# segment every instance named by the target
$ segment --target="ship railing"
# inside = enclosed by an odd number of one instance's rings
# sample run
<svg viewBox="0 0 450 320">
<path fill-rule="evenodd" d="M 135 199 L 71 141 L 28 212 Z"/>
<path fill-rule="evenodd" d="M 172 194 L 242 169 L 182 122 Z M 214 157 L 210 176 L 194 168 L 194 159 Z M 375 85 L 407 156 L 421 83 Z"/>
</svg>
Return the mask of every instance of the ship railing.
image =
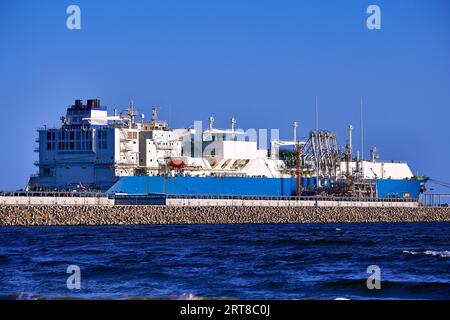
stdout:
<svg viewBox="0 0 450 320">
<path fill-rule="evenodd" d="M 425 193 L 420 195 L 420 204 L 427 207 L 449 207 L 450 205 L 450 194 Z"/>
<path fill-rule="evenodd" d="M 380 202 L 384 202 L 403 201 L 401 202 L 417 201 L 413 199 L 400 199 L 396 198 L 384 199 L 380 199 L 364 197 L 359 198 L 357 197 L 335 197 L 313 196 L 274 196 L 252 195 L 221 195 L 199 194 L 167 194 L 166 197 L 176 199 L 211 199 L 250 200 L 289 201 L 356 201 L 365 201 Z"/>
<path fill-rule="evenodd" d="M 406 164 L 407 162 L 408 161 L 400 160 L 395 160 L 381 159 L 377 159 L 376 162 L 379 163 L 389 163 Z M 365 161 L 367 161 L 366 159 Z"/>
<path fill-rule="evenodd" d="M 103 192 L 91 192 L 45 191 L 1 191 L 0 196 L 29 197 L 91 197 L 117 199 L 196 199 L 219 200 L 254 200 L 277 201 L 323 201 L 356 202 L 418 202 L 420 199 L 412 198 L 384 198 L 380 199 L 368 197 L 343 197 L 314 195 L 308 196 L 275 196 L 253 195 L 231 195 L 223 194 L 219 195 L 205 194 L 130 194 L 110 194 Z M 446 206 L 442 200 L 443 194 L 438 201 L 433 202 L 433 206 Z M 420 203 L 424 205 L 430 205 L 421 201 Z M 447 195 L 450 201 L 450 194 Z"/>
<path fill-rule="evenodd" d="M 417 202 L 419 199 L 411 198 L 384 198 L 380 199 L 367 197 L 343 197 L 317 196 L 275 196 L 253 195 L 232 195 L 222 194 L 218 195 L 206 194 L 110 194 L 109 197 L 116 199 L 162 199 L 160 198 L 169 199 L 195 199 L 218 200 L 254 200 L 277 201 L 336 201 L 343 202 L 341 201 L 352 202 Z"/>
<path fill-rule="evenodd" d="M 39 127 L 35 130 L 37 131 L 41 131 L 54 130 L 58 130 L 59 128 L 55 126 L 45 126 L 43 127 Z"/>
<path fill-rule="evenodd" d="M 98 198 L 103 197 L 108 197 L 107 193 L 99 192 L 75 192 L 53 191 L 0 191 L 0 197 L 7 197 L 5 196 L 14 197 L 94 197 Z"/>
</svg>

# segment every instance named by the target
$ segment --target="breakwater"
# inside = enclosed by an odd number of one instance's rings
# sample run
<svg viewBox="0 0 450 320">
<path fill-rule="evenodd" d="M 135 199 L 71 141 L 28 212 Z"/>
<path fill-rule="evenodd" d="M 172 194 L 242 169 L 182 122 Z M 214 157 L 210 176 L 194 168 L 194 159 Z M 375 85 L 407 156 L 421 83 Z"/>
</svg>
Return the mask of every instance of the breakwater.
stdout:
<svg viewBox="0 0 450 320">
<path fill-rule="evenodd" d="M 136 224 L 224 224 L 257 223 L 261 224 L 270 223 L 312 223 L 389 222 L 450 222 L 450 208 L 422 207 L 394 207 L 390 208 L 352 207 L 305 207 L 243 206 L 140 206 L 126 205 L 120 206 L 80 205 L 0 205 L 0 226 L 78 225 L 113 225 Z"/>
</svg>

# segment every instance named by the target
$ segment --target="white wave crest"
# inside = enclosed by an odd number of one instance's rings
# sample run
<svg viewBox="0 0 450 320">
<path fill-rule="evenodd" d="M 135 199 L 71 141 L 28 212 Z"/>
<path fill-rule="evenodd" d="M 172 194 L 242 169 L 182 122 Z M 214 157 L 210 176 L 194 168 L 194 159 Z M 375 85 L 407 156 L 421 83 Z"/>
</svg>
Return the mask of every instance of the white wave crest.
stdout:
<svg viewBox="0 0 450 320">
<path fill-rule="evenodd" d="M 406 250 L 401 251 L 405 254 L 414 255 L 422 254 L 426 255 L 435 256 L 442 258 L 450 258 L 450 251 L 445 250 L 445 251 L 426 250 L 421 252 Z"/>
<path fill-rule="evenodd" d="M 446 251 L 437 251 L 431 250 L 427 250 L 423 253 L 426 255 L 438 256 L 442 258 L 450 258 L 450 251 L 444 250 Z"/>
<path fill-rule="evenodd" d="M 419 254 L 419 252 L 411 251 L 407 250 L 403 250 L 403 253 L 413 255 Z"/>
</svg>

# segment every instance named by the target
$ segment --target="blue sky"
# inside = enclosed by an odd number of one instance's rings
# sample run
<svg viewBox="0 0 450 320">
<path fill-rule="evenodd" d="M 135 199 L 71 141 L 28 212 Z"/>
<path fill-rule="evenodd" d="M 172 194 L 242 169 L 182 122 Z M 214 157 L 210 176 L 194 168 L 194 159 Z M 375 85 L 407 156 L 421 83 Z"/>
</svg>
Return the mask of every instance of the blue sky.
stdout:
<svg viewBox="0 0 450 320">
<path fill-rule="evenodd" d="M 300 136 L 306 136 L 315 126 L 315 95 L 319 97 L 320 128 L 337 132 L 340 145 L 346 143 L 346 126 L 351 123 L 355 126 L 355 144 L 359 147 L 359 99 L 363 96 L 365 108 L 365 154 L 373 146 L 379 147 L 381 159 L 407 160 L 414 172 L 450 182 L 448 163 L 450 156 L 450 2 L 446 0 L 418 1 L 358 1 L 229 1 L 16 1 L 0 0 L 0 107 L 3 121 L 0 130 L 2 150 L 0 160 L 0 189 L 16 189 L 24 186 L 30 174 L 34 173 L 36 128 L 45 125 L 57 125 L 67 106 L 75 99 L 99 98 L 110 108 L 125 108 L 130 98 L 149 116 L 153 103 L 161 107 L 160 116 L 169 120 L 174 127 L 191 125 L 194 120 L 214 115 L 217 126 L 228 126 L 229 118 L 235 116 L 241 128 L 280 128 L 282 136 L 290 137 L 290 123 L 296 119 L 300 124 Z M 371 4 L 380 5 L 383 24 L 381 30 L 367 30 L 366 25 L 366 8 Z M 66 7 L 75 3 L 81 7 L 81 30 L 67 30 L 66 25 Z"/>
</svg>

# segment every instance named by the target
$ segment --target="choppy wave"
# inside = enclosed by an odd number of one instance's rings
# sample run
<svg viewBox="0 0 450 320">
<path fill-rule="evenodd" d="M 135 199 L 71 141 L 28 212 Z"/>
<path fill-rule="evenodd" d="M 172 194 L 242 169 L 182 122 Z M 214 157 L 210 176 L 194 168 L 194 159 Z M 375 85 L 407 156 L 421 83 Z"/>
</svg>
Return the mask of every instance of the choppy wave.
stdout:
<svg viewBox="0 0 450 320">
<path fill-rule="evenodd" d="M 96 298 L 100 300 L 105 299 L 134 300 L 206 300 L 204 299 L 213 300 L 229 300 L 233 298 L 227 297 L 210 297 L 202 296 L 191 293 L 184 293 L 179 295 L 159 296 L 148 295 L 132 296 L 101 296 Z M 81 300 L 85 298 L 75 296 L 48 296 L 41 294 L 36 294 L 27 292 L 23 292 L 19 291 L 4 295 L 0 295 L 0 300 Z"/>
<path fill-rule="evenodd" d="M 126 300 L 195 300 L 216 299 L 224 299 L 226 298 L 210 297 L 202 296 L 187 292 L 188 293 L 183 293 L 179 295 L 159 296 L 148 295 L 132 296 L 122 296 L 119 298 Z"/>
<path fill-rule="evenodd" d="M 450 283 L 433 281 L 427 282 L 404 281 L 398 280 L 389 280 L 381 278 L 381 290 L 369 290 L 366 285 L 367 279 L 340 279 L 333 281 L 326 281 L 319 290 L 325 292 L 329 291 L 356 297 L 374 298 L 385 297 L 385 298 L 400 299 L 413 297 L 419 295 L 423 298 L 428 299 L 448 299 L 448 294 L 450 291 Z"/>
<path fill-rule="evenodd" d="M 82 227 L 12 228 L 0 229 L 0 299 L 22 299 L 26 300 L 53 299 L 163 299 L 186 300 L 217 299 L 332 299 L 339 298 L 362 299 L 369 298 L 448 299 L 450 290 L 448 238 L 450 223 L 395 224 L 309 225 L 227 225 Z M 381 279 L 382 290 L 368 290 L 366 284 L 367 276 L 366 267 L 373 264 L 379 265 L 382 270 Z M 68 264 L 80 265 L 82 290 L 69 291 L 66 286 Z"/>
<path fill-rule="evenodd" d="M 34 294 L 25 292 L 17 291 L 19 292 L 14 292 L 10 294 L 2 295 L 0 295 L 0 300 L 42 300 L 46 298 L 43 295 L 39 294 Z"/>
<path fill-rule="evenodd" d="M 426 255 L 438 256 L 442 258 L 450 258 L 450 251 L 441 251 L 427 250 L 423 253 Z"/>
<path fill-rule="evenodd" d="M 424 255 L 435 256 L 441 258 L 450 258 L 450 251 L 445 250 L 443 251 L 429 250 L 421 251 L 417 251 L 403 250 L 404 255 L 405 254 L 412 255 Z"/>
</svg>

